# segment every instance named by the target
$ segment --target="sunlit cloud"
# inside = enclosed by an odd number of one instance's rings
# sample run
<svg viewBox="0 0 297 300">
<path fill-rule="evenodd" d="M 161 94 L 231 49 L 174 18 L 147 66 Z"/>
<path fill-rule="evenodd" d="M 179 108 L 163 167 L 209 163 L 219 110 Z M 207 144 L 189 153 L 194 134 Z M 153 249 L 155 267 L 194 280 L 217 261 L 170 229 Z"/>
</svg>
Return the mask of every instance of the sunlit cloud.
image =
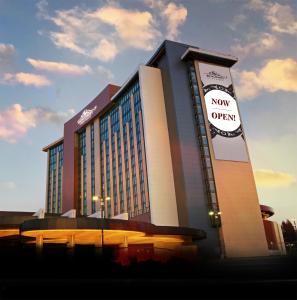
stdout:
<svg viewBox="0 0 297 300">
<path fill-rule="evenodd" d="M 93 12 L 89 16 L 111 26 L 114 30 L 115 35 L 125 44 L 131 47 L 146 50 L 152 50 L 156 40 L 156 37 L 160 36 L 160 32 L 156 27 L 153 16 L 150 12 L 146 11 L 131 10 L 112 5 L 107 5 Z"/>
<path fill-rule="evenodd" d="M 284 34 L 293 35 L 297 35 L 297 16 L 293 9 L 290 5 L 282 4 L 275 2 L 259 0 L 250 0 L 243 5 L 243 13 L 236 15 L 228 26 L 231 30 L 235 30 L 237 25 L 245 22 L 246 27 L 249 25 L 246 17 L 249 12 L 245 10 L 252 10 L 253 14 L 258 13 L 265 23 L 265 33 L 260 30 L 248 32 L 246 34 L 242 35 L 240 39 L 235 40 L 235 43 L 231 47 L 231 51 L 237 54 L 240 58 L 244 58 L 248 56 L 267 55 L 267 53 L 278 50 L 284 47 L 284 41 L 283 43 Z"/>
<path fill-rule="evenodd" d="M 290 34 L 296 34 L 297 32 L 297 18 L 295 13 L 294 13 L 292 8 L 288 5 L 282 5 L 278 3 L 274 3 L 274 4 L 270 6 L 266 13 L 266 18 L 269 22 L 273 31 Z"/>
<path fill-rule="evenodd" d="M 106 62 L 114 59 L 117 54 L 118 54 L 119 50 L 114 42 L 108 40 L 104 38 L 100 40 L 99 45 L 92 50 L 90 54 L 91 57 L 96 58 L 99 60 Z"/>
<path fill-rule="evenodd" d="M 10 69 L 14 62 L 14 56 L 16 52 L 15 47 L 11 44 L 6 44 L 0 43 L 0 73 L 2 73 Z"/>
<path fill-rule="evenodd" d="M 254 71 L 246 71 L 246 70 L 239 72 L 234 70 L 235 76 L 235 81 L 238 81 L 236 90 L 239 100 L 247 100 L 252 99 L 258 95 L 261 91 L 272 92 L 280 91 L 293 92 L 297 92 L 297 60 L 290 58 L 284 59 L 274 59 L 268 60 L 264 66 L 260 70 Z"/>
<path fill-rule="evenodd" d="M 271 30 L 275 32 L 284 33 L 294 35 L 297 33 L 297 19 L 296 14 L 291 6 L 284 4 L 277 3 L 277 2 L 273 3 L 268 1 L 258 0 L 250 0 L 246 7 L 253 10 L 258 11 L 264 11 L 264 17 L 267 21 L 269 25 Z"/>
<path fill-rule="evenodd" d="M 167 35 L 166 33 L 167 38 L 172 39 L 172 40 L 176 39 L 179 33 L 179 32 L 178 28 L 186 21 L 187 13 L 187 9 L 182 5 L 177 5 L 174 3 L 169 3 L 166 7 L 162 14 L 166 19 L 167 21 Z"/>
<path fill-rule="evenodd" d="M 21 84 L 26 86 L 30 86 L 40 87 L 47 86 L 51 85 L 51 81 L 44 77 L 46 76 L 29 73 L 19 72 L 21 73 L 4 73 L 4 74 L 0 79 L 0 83 L 5 84 L 13 84 L 11 85 L 17 84 Z"/>
<path fill-rule="evenodd" d="M 257 186 L 261 187 L 270 188 L 277 188 L 288 187 L 296 183 L 296 177 L 293 175 L 287 173 L 274 171 L 273 170 L 265 169 L 258 169 L 260 170 L 255 170 L 254 173 L 255 179 Z"/>
<path fill-rule="evenodd" d="M 281 44 L 277 37 L 275 35 L 265 32 L 261 32 L 263 33 L 256 32 L 258 33 L 252 33 L 247 35 L 246 41 L 244 42 L 237 41 L 231 48 L 231 51 L 240 57 L 243 58 L 249 55 L 258 55 L 267 54 L 268 51 L 273 51 L 280 48 Z"/>
<path fill-rule="evenodd" d="M 43 4 L 42 16 L 46 19 L 52 21 L 60 30 L 50 32 L 50 38 L 57 47 L 62 48 L 66 48 L 74 52 L 103 61 L 110 61 L 123 49 L 130 47 L 146 50 L 151 50 L 160 34 L 156 27 L 152 14 L 146 11 L 131 10 L 119 7 L 114 4 L 108 4 L 100 8 L 93 10 L 85 10 L 78 7 L 68 10 L 57 10 L 54 16 L 45 15 L 45 9 Z"/>
<path fill-rule="evenodd" d="M 35 69 L 54 73 L 70 75 L 78 75 L 76 76 L 92 73 L 92 70 L 90 66 L 86 65 L 82 66 L 71 64 L 64 63 L 60 62 L 47 61 L 43 60 L 36 60 L 32 58 L 27 58 L 27 62 L 31 64 Z"/>
<path fill-rule="evenodd" d="M 37 17 L 50 21 L 56 25 L 58 30 L 49 32 L 49 36 L 53 43 L 59 48 L 65 48 L 82 55 L 106 62 L 111 61 L 122 51 L 129 48 L 139 49 L 149 51 L 155 48 L 162 37 L 176 39 L 179 33 L 179 27 L 185 22 L 187 15 L 187 9 L 181 4 L 178 5 L 172 2 L 168 2 L 154 1 L 154 8 L 146 1 L 143 3 L 148 6 L 148 9 L 129 9 L 122 7 L 115 2 L 109 2 L 101 7 L 92 10 L 83 8 L 77 6 L 68 10 L 57 10 L 52 16 L 47 13 L 47 2 L 43 0 L 36 5 L 38 10 Z M 162 33 L 162 27 L 166 27 L 166 32 Z M 156 13 L 151 13 L 152 8 Z M 43 36 L 46 33 L 42 31 Z M 159 5 L 158 9 L 155 8 Z"/>
<path fill-rule="evenodd" d="M 25 109 L 19 104 L 15 104 L 3 111 L 0 111 L 0 139 L 10 143 L 16 143 L 18 140 L 26 135 L 29 129 L 36 127 L 38 123 L 45 122 L 49 122 L 59 124 L 63 123 L 67 119 L 71 117 L 74 113 L 73 108 L 66 112 L 56 112 L 50 109 L 42 107 L 34 107 L 29 109 Z"/>
<path fill-rule="evenodd" d="M 154 10 L 155 14 L 160 16 L 160 19 L 165 22 L 166 31 L 163 35 L 168 39 L 174 40 L 178 38 L 179 32 L 179 27 L 185 23 L 187 16 L 187 8 L 181 4 L 178 5 L 173 2 L 170 2 L 162 0 L 145 0 L 144 3 L 146 3 L 150 8 Z"/>
</svg>

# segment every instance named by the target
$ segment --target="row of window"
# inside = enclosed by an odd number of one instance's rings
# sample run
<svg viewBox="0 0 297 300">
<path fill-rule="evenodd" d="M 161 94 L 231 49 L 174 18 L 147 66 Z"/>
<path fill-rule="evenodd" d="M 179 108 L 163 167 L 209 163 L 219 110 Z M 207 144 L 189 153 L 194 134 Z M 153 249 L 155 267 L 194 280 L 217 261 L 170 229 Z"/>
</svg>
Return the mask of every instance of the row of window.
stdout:
<svg viewBox="0 0 297 300">
<path fill-rule="evenodd" d="M 95 146 L 94 125 L 92 122 L 91 127 L 91 133 L 90 131 L 91 137 L 91 190 L 92 198 L 95 194 Z M 95 202 L 92 201 L 92 213 L 95 213 L 96 209 L 96 205 Z"/>
<path fill-rule="evenodd" d="M 101 185 L 98 190 L 101 196 L 110 196 L 113 202 L 114 215 L 128 211 L 129 212 L 134 211 L 133 216 L 149 210 L 148 199 L 146 199 L 145 166 L 145 162 L 143 162 L 144 152 L 143 146 L 141 142 L 142 138 L 142 121 L 140 116 L 141 110 L 141 101 L 138 80 L 127 89 L 126 93 L 121 96 L 114 107 L 105 115 L 100 120 L 100 142 L 99 140 Z M 63 144 L 51 149 L 50 154 L 47 212 L 61 212 L 62 192 Z M 82 205 L 81 210 L 82 214 L 87 214 L 87 177 L 86 128 L 79 133 L 78 185 L 78 191 Z M 91 168 L 91 195 L 95 195 L 96 174 L 95 171 L 95 141 L 95 126 L 92 122 L 90 130 Z M 111 218 L 111 201 L 107 201 L 106 215 Z M 95 203 L 92 202 L 92 213 L 96 211 Z M 125 206 L 125 197 L 127 202 L 127 210 Z M 56 171 L 58 167 L 58 172 L 56 177 Z M 58 189 L 56 189 L 57 183 L 58 179 Z M 126 195 L 123 193 L 126 189 Z"/>
<path fill-rule="evenodd" d="M 142 157 L 144 149 L 141 146 L 141 138 L 139 113 L 141 110 L 141 103 L 140 99 L 139 82 L 134 83 L 118 101 L 115 107 L 100 120 L 100 142 L 101 164 L 101 180 L 102 178 L 101 190 L 103 195 L 110 195 L 113 200 L 114 208 L 114 215 L 125 212 L 124 201 L 125 197 L 123 183 L 125 177 L 126 185 L 126 195 L 128 211 L 134 210 L 138 211 L 138 198 L 142 199 L 143 207 L 145 207 L 146 199 L 144 184 L 144 179 Z M 107 209 L 107 216 L 111 215 L 110 206 Z M 106 168 L 106 174 L 107 178 L 104 178 L 104 168 Z M 108 122 L 110 122 L 111 133 L 108 129 Z M 123 143 L 123 156 L 121 149 L 121 143 Z M 110 175 L 112 175 L 112 187 L 110 181 Z M 140 179 L 139 185 L 137 182 L 137 175 Z M 120 128 L 120 118 L 122 121 L 122 128 Z M 104 153 L 106 163 L 104 167 Z M 132 164 L 129 167 L 129 158 Z M 136 143 L 133 142 L 136 138 Z"/>
<path fill-rule="evenodd" d="M 47 212 L 52 213 L 61 213 L 62 193 L 62 179 L 63 157 L 63 144 L 61 144 L 49 150 L 49 156 L 48 177 L 47 200 Z M 58 170 L 58 176 L 56 175 Z"/>
<path fill-rule="evenodd" d="M 87 175 L 86 152 L 86 131 L 85 129 L 79 133 L 79 150 L 78 169 L 78 176 L 79 180 L 78 189 L 79 195 L 83 198 L 81 199 L 80 197 L 80 203 L 82 203 L 81 211 L 83 215 L 87 215 Z"/>
<path fill-rule="evenodd" d="M 99 147 L 100 157 L 100 169 L 101 185 L 98 189 L 100 196 L 108 196 L 112 199 L 106 203 L 105 214 L 109 217 L 128 211 L 135 211 L 134 216 L 138 212 L 149 210 L 148 201 L 146 198 L 145 166 L 143 161 L 144 149 L 142 149 L 141 139 L 141 120 L 140 116 L 141 108 L 141 103 L 139 87 L 139 83 L 135 82 L 119 99 L 114 107 L 100 119 L 99 127 L 100 133 Z M 87 215 L 87 198 L 86 133 L 85 129 L 79 133 L 79 151 L 80 155 L 78 170 L 78 184 L 79 195 L 82 195 L 82 213 Z M 90 129 L 91 155 L 91 195 L 95 195 L 96 174 L 95 169 L 95 130 L 95 126 L 93 122 Z M 96 211 L 95 203 L 92 202 L 92 213 Z M 113 212 L 111 208 L 111 201 L 113 206 Z M 125 206 L 125 200 L 126 198 L 127 208 Z M 139 176 L 139 182 L 136 181 Z"/>
</svg>

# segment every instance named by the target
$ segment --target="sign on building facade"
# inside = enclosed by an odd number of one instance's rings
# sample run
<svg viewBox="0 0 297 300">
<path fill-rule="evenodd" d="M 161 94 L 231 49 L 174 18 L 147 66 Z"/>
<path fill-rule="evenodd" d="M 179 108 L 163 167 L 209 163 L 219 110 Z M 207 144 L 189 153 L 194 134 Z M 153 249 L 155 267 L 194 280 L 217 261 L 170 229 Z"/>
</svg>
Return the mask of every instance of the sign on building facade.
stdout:
<svg viewBox="0 0 297 300">
<path fill-rule="evenodd" d="M 247 162 L 249 160 L 247 150 L 237 103 L 234 92 L 231 76 L 229 68 L 216 65 L 199 62 L 199 69 L 205 103 L 207 112 L 207 116 L 215 157 L 215 159 L 222 160 L 243 161 Z"/>
</svg>

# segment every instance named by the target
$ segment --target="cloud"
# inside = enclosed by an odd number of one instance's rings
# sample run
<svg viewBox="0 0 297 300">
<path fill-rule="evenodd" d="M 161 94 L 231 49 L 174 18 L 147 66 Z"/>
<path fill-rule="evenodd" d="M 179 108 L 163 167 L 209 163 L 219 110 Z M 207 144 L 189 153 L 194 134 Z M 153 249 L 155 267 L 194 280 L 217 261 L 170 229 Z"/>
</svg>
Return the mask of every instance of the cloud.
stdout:
<svg viewBox="0 0 297 300">
<path fill-rule="evenodd" d="M 245 6 L 250 9 L 256 11 L 262 10 L 264 13 L 264 17 L 268 22 L 272 31 L 276 32 L 289 34 L 294 35 L 297 33 L 297 20 L 296 13 L 291 6 L 277 3 L 272 3 L 267 1 L 259 0 L 252 0 Z"/>
<path fill-rule="evenodd" d="M 83 9 L 77 6 L 68 10 L 60 10 L 56 11 L 54 16 L 50 16 L 46 11 L 44 3 L 38 6 L 38 16 L 43 18 L 52 22 L 58 27 L 59 31 L 51 31 L 49 35 L 53 43 L 60 48 L 65 48 L 79 54 L 97 59 L 105 62 L 113 60 L 120 51 L 127 48 L 135 48 L 145 50 L 152 50 L 161 34 L 157 28 L 155 20 L 153 16 L 150 12 L 123 8 L 111 2 L 99 8 L 91 10 L 89 9 Z"/>
<path fill-rule="evenodd" d="M 228 25 L 229 28 L 234 31 L 237 29 L 237 25 L 238 26 L 244 22 L 247 18 L 248 17 L 244 14 L 237 14 L 239 15 L 235 15 L 231 23 L 229 24 Z"/>
<path fill-rule="evenodd" d="M 48 2 L 46 0 L 42 0 L 40 1 L 36 4 L 36 6 L 38 11 L 37 13 L 37 17 L 41 19 L 44 18 L 46 19 L 47 17 L 47 12 Z"/>
<path fill-rule="evenodd" d="M 296 177 L 290 174 L 275 171 L 267 169 L 260 169 L 254 171 L 254 174 L 256 182 L 259 187 L 278 188 L 284 187 L 288 187 L 296 183 Z"/>
<path fill-rule="evenodd" d="M 42 107 L 38 107 L 36 108 L 32 108 L 35 109 L 37 111 L 38 115 L 38 121 L 43 122 L 48 122 L 53 123 L 58 125 L 62 124 L 75 114 L 75 113 L 74 109 L 69 109 L 65 112 L 54 111 L 49 108 Z"/>
<path fill-rule="evenodd" d="M 182 5 L 177 6 L 175 3 L 169 3 L 165 9 L 162 13 L 162 16 L 166 18 L 167 20 L 167 34 L 166 34 L 169 39 L 176 39 L 179 33 L 178 28 L 181 25 L 186 21 L 187 15 L 187 9 Z"/>
<path fill-rule="evenodd" d="M 108 69 L 102 66 L 98 66 L 97 68 L 97 72 L 101 75 L 109 80 L 112 80 L 114 78 L 114 74 Z"/>
<path fill-rule="evenodd" d="M 269 7 L 266 11 L 266 18 L 269 22 L 272 30 L 277 32 L 291 34 L 296 34 L 297 32 L 297 21 L 296 14 L 294 13 L 292 8 L 288 5 L 282 5 L 278 3 L 274 3 L 273 5 L 269 6 Z"/>
<path fill-rule="evenodd" d="M 236 87 L 237 95 L 239 100 L 247 100 L 251 99 L 255 97 L 262 91 L 273 92 L 280 91 L 293 92 L 297 92 L 297 60 L 290 58 L 284 59 L 274 59 L 268 60 L 264 66 L 260 70 L 254 71 L 245 71 L 245 70 L 241 72 L 235 71 L 235 75 L 234 77 L 237 82 L 237 89 Z"/>
<path fill-rule="evenodd" d="M 160 18 L 164 21 L 165 21 L 166 30 L 165 37 L 169 39 L 175 40 L 178 37 L 179 33 L 179 27 L 186 21 L 187 15 L 187 8 L 182 5 L 183 4 L 177 5 L 174 2 L 166 3 L 168 1 L 158 0 L 145 0 L 144 2 L 152 9 L 154 10 L 157 15 L 160 15 Z"/>
<path fill-rule="evenodd" d="M 86 65 L 82 66 L 71 64 L 64 63 L 60 62 L 47 61 L 41 60 L 36 60 L 31 58 L 27 58 L 27 62 L 31 64 L 35 69 L 61 74 L 72 75 L 76 75 L 76 76 L 88 74 L 92 72 L 92 70 L 90 66 Z"/>
<path fill-rule="evenodd" d="M 156 27 L 154 21 L 154 19 L 151 13 L 147 11 L 130 10 L 119 7 L 112 5 L 108 5 L 96 10 L 96 11 L 88 15 L 110 26 L 115 30 L 115 35 L 120 38 L 121 41 L 128 46 L 139 49 L 148 50 L 152 50 L 156 37 L 160 37 L 160 33 Z"/>
<path fill-rule="evenodd" d="M 44 76 L 30 73 L 25 73 L 21 72 L 19 73 L 5 73 L 0 79 L 0 83 L 5 84 L 22 84 L 26 86 L 33 85 L 31 86 L 40 87 L 47 86 L 51 85 L 51 81 L 49 80 Z"/>
<path fill-rule="evenodd" d="M 257 32 L 259 33 L 248 34 L 247 37 L 247 41 L 243 43 L 238 42 L 234 44 L 231 48 L 231 51 L 242 57 L 242 58 L 250 54 L 257 55 L 265 54 L 269 51 L 275 50 L 279 48 L 280 48 L 281 45 L 278 39 L 275 35 L 269 33 L 263 32 L 261 33 Z"/>
<path fill-rule="evenodd" d="M 246 8 L 247 7 L 252 10 L 264 10 L 266 7 L 265 2 L 264 4 L 263 0 L 251 0 L 246 4 Z"/>
<path fill-rule="evenodd" d="M 296 13 L 291 6 L 277 3 L 273 3 L 269 1 L 257 0 L 249 0 L 242 8 L 250 10 L 254 12 L 261 12 L 263 20 L 266 22 L 265 27 L 267 27 L 267 32 L 253 32 L 244 35 L 244 41 L 238 41 L 231 47 L 231 51 L 233 51 L 243 58 L 248 55 L 260 55 L 265 54 L 269 51 L 277 50 L 284 45 L 281 41 L 281 34 L 297 35 L 297 18 Z M 235 30 L 237 25 L 246 19 L 247 13 L 236 15 L 233 20 L 228 26 L 231 30 Z"/>
<path fill-rule="evenodd" d="M 115 43 L 111 42 L 104 38 L 99 43 L 98 47 L 96 47 L 90 52 L 91 57 L 99 59 L 99 60 L 107 62 L 108 61 L 113 60 L 118 53 L 119 50 L 118 49 Z"/>
<path fill-rule="evenodd" d="M 16 188 L 16 186 L 15 182 L 11 181 L 0 181 L 0 190 L 12 190 Z"/>
<path fill-rule="evenodd" d="M 18 139 L 19 139 L 25 136 L 29 129 L 36 127 L 38 123 L 43 122 L 60 123 L 64 122 L 67 118 L 71 117 L 75 113 L 72 109 L 66 112 L 55 112 L 50 109 L 41 107 L 34 107 L 30 109 L 25 110 L 20 104 L 15 104 L 8 108 L 4 111 L 0 111 L 0 140 L 6 141 L 10 143 L 16 143 Z"/>
<path fill-rule="evenodd" d="M 0 73 L 2 73 L 6 70 L 9 70 L 13 64 L 14 60 L 15 51 L 15 47 L 11 44 L 6 44 L 0 43 Z"/>
<path fill-rule="evenodd" d="M 122 7 L 115 2 L 110 1 L 101 7 L 93 9 L 85 9 L 79 6 L 66 10 L 57 10 L 53 16 L 49 15 L 47 11 L 47 2 L 43 0 L 37 6 L 38 11 L 37 16 L 53 23 L 57 26 L 57 30 L 52 30 L 48 34 L 53 43 L 59 48 L 65 48 L 82 55 L 106 62 L 111 61 L 122 51 L 130 48 L 139 49 L 147 51 L 154 49 L 163 36 L 173 39 L 176 39 L 179 33 L 179 27 L 185 22 L 187 15 L 187 9 L 181 4 L 178 5 L 172 2 L 163 1 L 144 1 L 144 5 L 148 6 L 148 9 L 129 9 Z M 166 32 L 162 32 L 165 26 Z M 41 34 L 46 34 L 43 30 Z"/>
</svg>

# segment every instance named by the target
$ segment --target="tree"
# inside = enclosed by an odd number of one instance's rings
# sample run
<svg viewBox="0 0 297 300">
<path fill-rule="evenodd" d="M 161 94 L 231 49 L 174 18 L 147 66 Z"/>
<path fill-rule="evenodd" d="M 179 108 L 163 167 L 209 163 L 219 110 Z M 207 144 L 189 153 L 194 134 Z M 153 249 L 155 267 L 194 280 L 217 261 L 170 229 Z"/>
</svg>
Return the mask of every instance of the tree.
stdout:
<svg viewBox="0 0 297 300">
<path fill-rule="evenodd" d="M 293 249 L 297 249 L 297 234 L 296 230 L 291 222 L 287 219 L 286 221 L 283 221 L 281 226 L 283 234 L 284 240 L 287 250 Z"/>
</svg>

